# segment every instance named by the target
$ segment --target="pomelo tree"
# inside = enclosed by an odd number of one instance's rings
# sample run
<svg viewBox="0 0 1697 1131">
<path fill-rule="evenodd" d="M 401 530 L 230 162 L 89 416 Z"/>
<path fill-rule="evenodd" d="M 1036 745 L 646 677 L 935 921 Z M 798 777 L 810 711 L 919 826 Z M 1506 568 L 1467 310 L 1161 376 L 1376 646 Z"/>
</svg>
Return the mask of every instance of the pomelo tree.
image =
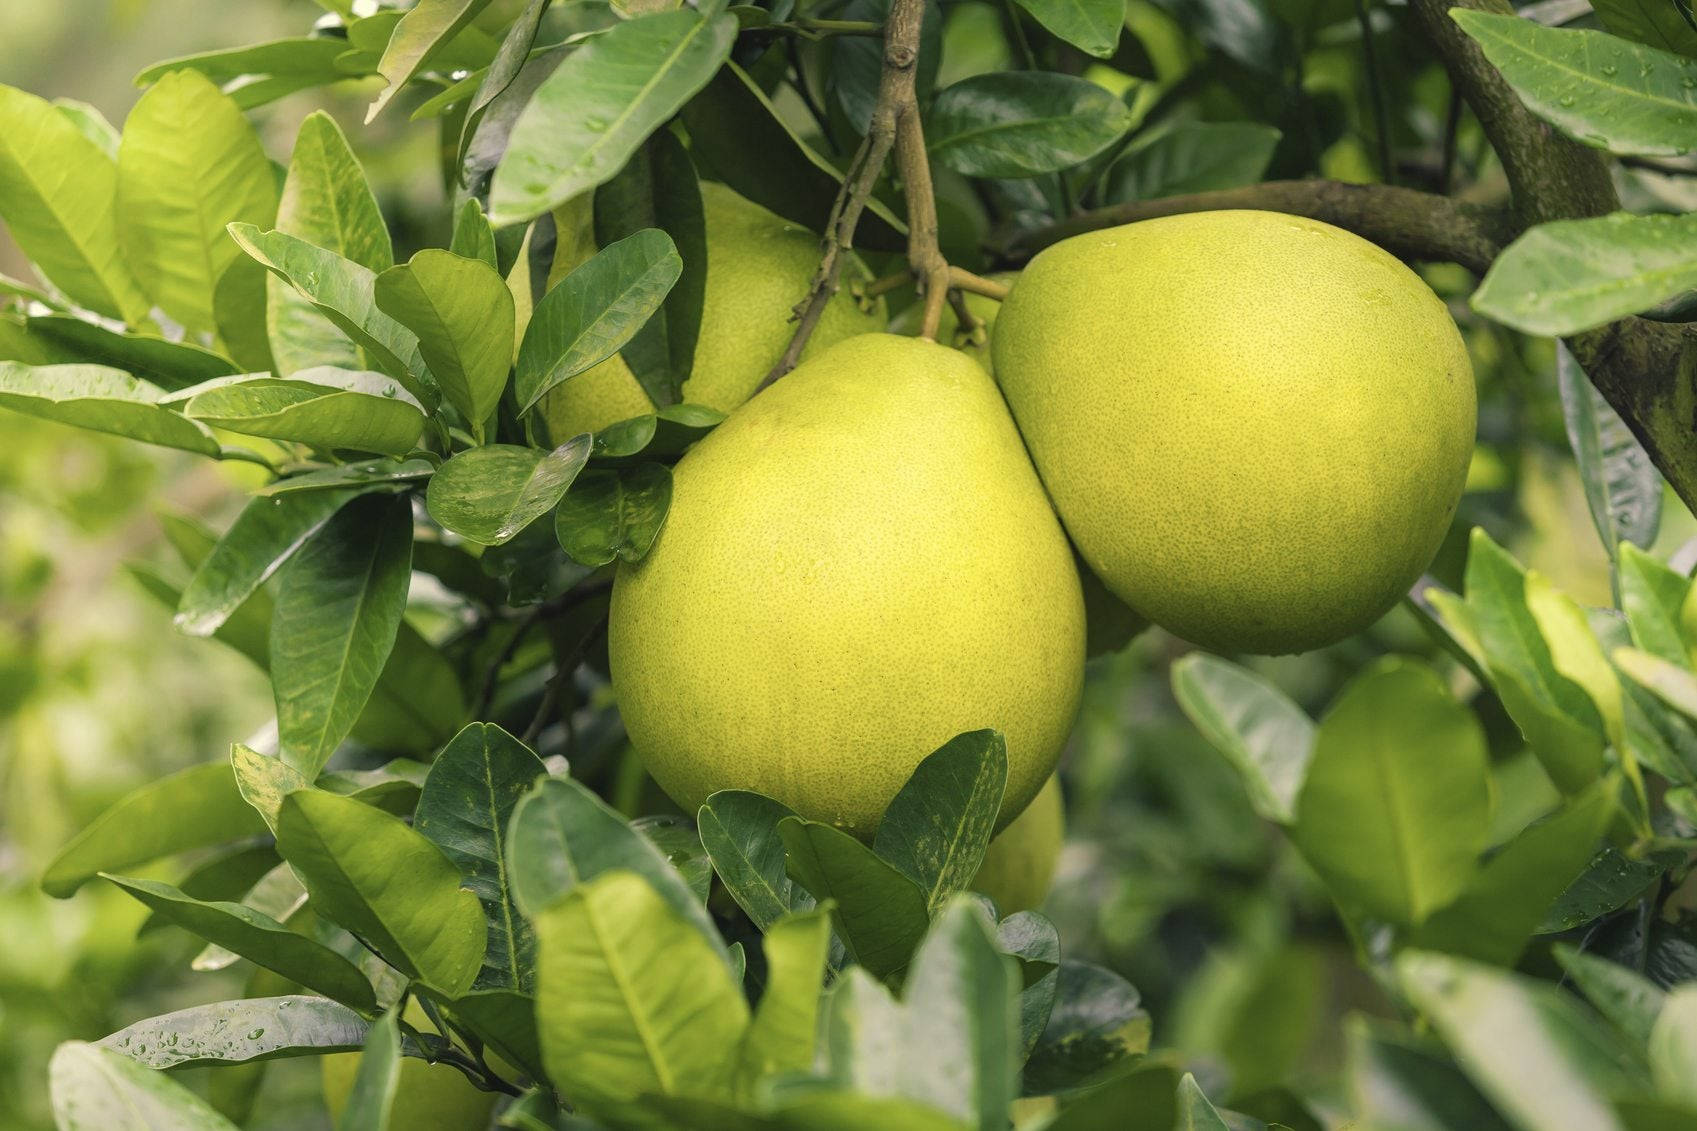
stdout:
<svg viewBox="0 0 1697 1131">
<path fill-rule="evenodd" d="M 754 3 L 328 0 L 297 36 L 169 59 L 147 69 L 121 130 L 90 108 L 0 86 L 0 217 L 36 277 L 0 280 L 0 408 L 241 467 L 253 490 L 224 530 L 172 524 L 181 570 L 140 576 L 184 633 L 228 646 L 267 673 L 276 722 L 120 799 L 68 842 L 39 878 L 53 897 L 110 884 L 204 944 L 196 969 L 246 964 L 245 990 L 58 1047 L 45 1081 L 60 1128 L 228 1128 L 252 1121 L 269 1062 L 322 1056 L 336 1126 L 586 1128 L 1492 1128 L 1631 1131 L 1697 1122 L 1697 935 L 1687 883 L 1697 846 L 1697 605 L 1690 552 L 1657 541 L 1662 514 L 1697 506 L 1694 339 L 1697 21 L 1682 3 L 1276 0 Z M 1275 840 L 1291 902 L 1352 953 L 1359 999 L 1315 1067 L 1275 1053 L 1310 968 L 1289 948 L 1209 971 L 1212 1002 L 1173 1026 L 1040 910 L 1062 837 L 1055 770 L 1078 711 L 1087 653 L 1118 653 L 1147 621 L 1196 753 L 1169 791 L 1225 780 L 1239 817 Z M 1577 601 L 1473 523 L 1475 365 L 1482 439 L 1499 442 L 1532 396 L 1501 378 L 1505 359 L 1551 358 L 1564 430 L 1609 568 L 1610 604 Z M 437 240 L 398 242 L 365 178 L 362 129 L 317 111 L 274 153 L 253 126 L 278 100 L 316 90 L 367 94 L 370 110 L 439 140 Z M 1327 704 L 1300 703 L 1249 656 L 1180 648 L 1186 632 L 1221 650 L 1332 649 L 1342 686 Z M 1428 637 L 1359 635 L 1393 604 Z M 1230 823 L 1184 827 L 1167 847 L 1231 833 Z"/>
</svg>

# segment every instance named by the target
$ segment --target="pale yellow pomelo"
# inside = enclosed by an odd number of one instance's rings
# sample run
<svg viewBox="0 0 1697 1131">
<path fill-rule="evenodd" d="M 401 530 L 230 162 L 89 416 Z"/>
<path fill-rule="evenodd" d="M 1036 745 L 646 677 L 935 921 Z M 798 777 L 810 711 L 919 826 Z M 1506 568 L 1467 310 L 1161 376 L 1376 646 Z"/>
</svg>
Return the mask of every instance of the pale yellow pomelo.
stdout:
<svg viewBox="0 0 1697 1131">
<path fill-rule="evenodd" d="M 682 400 L 728 412 L 748 398 L 782 354 L 796 328 L 790 313 L 807 291 L 820 260 L 820 238 L 717 183 L 701 183 L 707 246 L 707 269 L 701 322 L 693 368 L 682 389 Z M 654 410 L 652 403 L 621 357 L 616 355 L 561 384 L 546 397 L 542 408 L 552 436 L 558 441 Z M 863 309 L 850 290 L 850 282 L 865 281 L 868 272 L 856 256 L 845 266 L 842 289 L 828 303 L 803 355 L 805 359 L 846 337 L 883 330 L 886 318 L 881 297 Z M 579 239 L 574 245 L 578 263 L 595 251 Z M 563 241 L 556 257 L 567 254 Z"/>
<path fill-rule="evenodd" d="M 1443 539 L 1461 493 L 1475 432 L 1475 390 L 1467 353 L 1445 306 L 1414 272 L 1377 246 L 1324 223 L 1267 212 L 1229 211 L 1169 217 L 1075 237 L 1045 250 L 1024 270 L 999 316 L 993 343 L 996 373 L 1039 471 L 1082 557 L 1119 598 L 1174 634 L 1217 650 L 1280 653 L 1316 648 L 1361 630 L 1389 609 L 1417 578 Z"/>
<path fill-rule="evenodd" d="M 1034 799 L 1017 818 L 992 840 L 970 887 L 994 900 L 1002 916 L 1040 907 L 1049 892 L 1064 837 L 1064 806 L 1058 778 L 1051 776 Z"/>
<path fill-rule="evenodd" d="M 403 1057 L 388 1126 L 395 1128 L 432 1129 L 436 1131 L 480 1131 L 488 1125 L 497 1095 L 477 1089 L 459 1070 L 444 1064 L 431 1064 L 417 1058 Z M 321 1056 L 322 1087 L 333 1126 L 339 1124 L 354 1084 L 362 1053 L 352 1052 Z M 426 1014 L 416 1000 L 409 1003 L 403 1016 L 408 1023 L 425 1032 L 434 1032 Z"/>
<path fill-rule="evenodd" d="M 959 732 L 995 727 L 1008 742 L 1007 821 L 1025 807 L 1052 770 L 1078 705 L 1084 654 L 1083 602 L 1069 547 L 994 385 L 982 368 L 956 351 L 922 340 L 877 334 L 853 337 L 823 352 L 737 410 L 678 463 L 671 511 L 651 552 L 636 566 L 621 566 L 613 590 L 609 642 L 613 681 L 630 737 L 659 784 L 689 811 L 721 788 L 756 789 L 809 816 L 869 837 L 888 803 L 922 758 Z"/>
</svg>

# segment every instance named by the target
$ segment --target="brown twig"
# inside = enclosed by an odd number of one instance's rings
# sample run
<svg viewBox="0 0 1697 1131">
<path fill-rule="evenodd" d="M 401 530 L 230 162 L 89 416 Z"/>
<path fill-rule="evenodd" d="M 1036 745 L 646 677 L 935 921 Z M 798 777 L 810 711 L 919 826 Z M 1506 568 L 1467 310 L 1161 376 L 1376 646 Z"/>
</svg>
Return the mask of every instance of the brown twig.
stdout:
<svg viewBox="0 0 1697 1131">
<path fill-rule="evenodd" d="M 982 277 L 958 267 L 949 266 L 949 281 L 952 289 L 988 297 L 1000 302 L 1005 300 L 1010 292 L 1010 287 L 1006 284 Z"/>
</svg>

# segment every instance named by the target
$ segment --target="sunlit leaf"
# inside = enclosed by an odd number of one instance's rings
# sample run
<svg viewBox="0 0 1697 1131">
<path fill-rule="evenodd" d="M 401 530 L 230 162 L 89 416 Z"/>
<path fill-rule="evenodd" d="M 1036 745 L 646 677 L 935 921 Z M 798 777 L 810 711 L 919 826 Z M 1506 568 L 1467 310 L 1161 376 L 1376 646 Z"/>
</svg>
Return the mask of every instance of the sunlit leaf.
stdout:
<svg viewBox="0 0 1697 1131">
<path fill-rule="evenodd" d="M 1258 814 L 1289 825 L 1314 746 L 1314 725 L 1305 712 L 1268 681 L 1253 672 L 1207 653 L 1195 652 L 1173 663 L 1171 675 L 1174 694 L 1185 714 L 1239 772 Z"/>
<path fill-rule="evenodd" d="M 587 434 L 571 439 L 552 451 L 512 445 L 489 445 L 463 451 L 443 464 L 430 481 L 426 497 L 429 513 L 442 527 L 483 546 L 505 544 L 560 503 L 589 457 L 591 442 Z"/>
<path fill-rule="evenodd" d="M 175 1131 L 236 1131 L 236 1127 L 195 1094 L 163 1074 L 149 1070 L 129 1058 L 96 1045 L 69 1040 L 56 1048 L 49 1065 L 49 1082 L 55 1119 L 61 1131 L 106 1131 L 165 1128 Z"/>
<path fill-rule="evenodd" d="M 97 365 L 74 364 L 33 366 L 0 360 L 0 407 L 69 425 L 205 455 L 217 455 L 221 445 L 206 426 L 158 403 L 166 394 L 156 386 L 122 371 Z"/>
</svg>

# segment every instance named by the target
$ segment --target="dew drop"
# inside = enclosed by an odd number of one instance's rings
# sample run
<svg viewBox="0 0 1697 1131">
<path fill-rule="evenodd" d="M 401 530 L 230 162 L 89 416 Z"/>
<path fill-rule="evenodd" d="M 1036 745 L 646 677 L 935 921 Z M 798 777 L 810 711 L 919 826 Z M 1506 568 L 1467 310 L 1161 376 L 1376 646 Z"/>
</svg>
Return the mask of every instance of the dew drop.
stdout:
<svg viewBox="0 0 1697 1131">
<path fill-rule="evenodd" d="M 1557 101 L 1562 107 L 1571 107 L 1575 105 L 1577 100 L 1574 95 L 1568 94 L 1560 95 Z"/>
<path fill-rule="evenodd" d="M 247 1039 L 250 1040 L 256 1040 L 262 1037 L 265 1031 L 263 1028 L 257 1028 L 248 1032 Z"/>
</svg>

